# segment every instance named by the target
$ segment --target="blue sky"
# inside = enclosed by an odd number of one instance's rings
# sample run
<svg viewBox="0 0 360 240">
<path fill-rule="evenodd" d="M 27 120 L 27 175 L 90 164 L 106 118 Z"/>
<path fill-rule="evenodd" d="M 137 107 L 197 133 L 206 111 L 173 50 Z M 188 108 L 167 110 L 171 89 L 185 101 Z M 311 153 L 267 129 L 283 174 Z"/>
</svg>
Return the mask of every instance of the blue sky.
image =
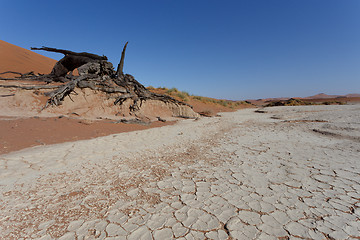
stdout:
<svg viewBox="0 0 360 240">
<path fill-rule="evenodd" d="M 123 45 L 129 40 L 124 70 L 145 85 L 172 87 L 197 95 L 237 100 L 273 97 L 304 97 L 322 92 L 332 94 L 360 93 L 360 0 L 227 0 L 184 0 L 82 1 L 35 1 L 1 0 L 0 39 L 25 48 L 45 46 L 67 49 L 74 51 L 85 51 L 107 56 L 112 63 L 117 67 Z M 39 53 L 58 60 L 64 55 L 36 51 Z"/>
</svg>

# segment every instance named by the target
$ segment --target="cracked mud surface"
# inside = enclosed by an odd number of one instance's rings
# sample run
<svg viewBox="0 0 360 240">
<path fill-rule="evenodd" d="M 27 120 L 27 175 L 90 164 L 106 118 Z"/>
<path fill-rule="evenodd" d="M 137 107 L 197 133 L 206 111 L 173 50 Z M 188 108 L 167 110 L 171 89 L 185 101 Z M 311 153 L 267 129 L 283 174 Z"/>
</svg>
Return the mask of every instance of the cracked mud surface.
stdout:
<svg viewBox="0 0 360 240">
<path fill-rule="evenodd" d="M 189 119 L 173 126 L 108 136 L 95 139 L 35 148 L 0 156 L 0 239 L 7 239 L 124 239 L 333 239 L 360 239 L 360 105 L 345 106 L 276 107 L 264 109 L 263 113 L 255 113 L 254 109 L 241 110 L 234 113 L 226 113 L 220 118 L 206 118 L 195 121 Z"/>
</svg>

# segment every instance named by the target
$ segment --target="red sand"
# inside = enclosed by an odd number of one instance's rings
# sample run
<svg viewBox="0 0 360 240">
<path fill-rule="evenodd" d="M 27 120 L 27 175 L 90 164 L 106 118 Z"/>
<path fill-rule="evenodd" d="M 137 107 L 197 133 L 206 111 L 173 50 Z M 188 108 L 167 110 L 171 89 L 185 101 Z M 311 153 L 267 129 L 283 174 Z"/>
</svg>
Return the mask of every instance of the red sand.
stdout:
<svg viewBox="0 0 360 240">
<path fill-rule="evenodd" d="M 8 71 L 12 71 L 16 72 L 25 73 L 32 71 L 36 74 L 39 73 L 45 74 L 50 73 L 53 67 L 57 61 L 34 52 L 14 45 L 1 40 L 0 41 L 0 73 Z M 4 74 L 0 77 L 11 77 L 18 76 L 20 75 Z"/>
<path fill-rule="evenodd" d="M 0 118 L 0 154 L 3 154 L 29 147 L 40 145 L 60 143 L 69 141 L 73 141 L 93 138 L 118 133 L 146 129 L 154 127 L 159 127 L 176 123 L 174 122 L 155 122 L 150 125 L 129 124 L 119 123 L 114 123 L 110 120 L 93 121 L 76 119 L 62 118 L 32 118 L 5 120 L 10 118 Z"/>
</svg>

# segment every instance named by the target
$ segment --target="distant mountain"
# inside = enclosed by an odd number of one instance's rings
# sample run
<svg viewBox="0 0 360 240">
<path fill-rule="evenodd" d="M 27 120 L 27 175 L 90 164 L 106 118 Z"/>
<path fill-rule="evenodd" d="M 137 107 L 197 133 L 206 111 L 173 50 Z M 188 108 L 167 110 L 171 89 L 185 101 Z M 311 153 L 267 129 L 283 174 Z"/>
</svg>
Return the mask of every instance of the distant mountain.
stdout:
<svg viewBox="0 0 360 240">
<path fill-rule="evenodd" d="M 338 99 L 342 101 L 349 102 L 347 101 L 354 102 L 359 102 L 360 98 L 360 94 L 355 93 L 344 95 L 328 95 L 324 93 L 321 93 L 316 95 L 300 98 L 302 97 L 293 97 L 294 99 L 298 99 L 307 101 L 320 102 L 324 102 L 321 100 L 328 101 L 335 101 Z M 245 100 L 253 104 L 258 106 L 262 106 L 269 103 L 278 101 L 282 101 L 290 99 L 290 97 L 284 98 L 286 97 L 278 97 L 280 98 L 276 98 L 256 99 L 258 100 L 251 99 Z"/>
<path fill-rule="evenodd" d="M 360 94 L 352 93 L 354 94 L 348 94 L 344 96 L 350 98 L 351 97 L 352 98 L 356 98 L 354 97 L 359 98 L 360 96 Z"/>
<path fill-rule="evenodd" d="M 35 73 L 40 73 L 45 74 L 50 73 L 53 67 L 57 61 L 34 52 L 0 40 L 0 73 L 8 71 L 12 71 L 16 72 L 25 73 L 32 71 Z M 8 74 L 4 74 L 0 77 L 11 77 L 14 75 Z"/>
<path fill-rule="evenodd" d="M 319 93 L 319 94 L 307 97 L 302 98 L 305 99 L 321 99 L 336 98 L 342 96 L 340 95 L 328 95 L 324 93 Z"/>
<path fill-rule="evenodd" d="M 354 94 L 340 95 L 328 95 L 324 93 L 321 93 L 316 95 L 303 98 L 304 99 L 323 99 L 342 98 L 359 97 L 360 97 L 360 94 L 352 93 Z"/>
</svg>

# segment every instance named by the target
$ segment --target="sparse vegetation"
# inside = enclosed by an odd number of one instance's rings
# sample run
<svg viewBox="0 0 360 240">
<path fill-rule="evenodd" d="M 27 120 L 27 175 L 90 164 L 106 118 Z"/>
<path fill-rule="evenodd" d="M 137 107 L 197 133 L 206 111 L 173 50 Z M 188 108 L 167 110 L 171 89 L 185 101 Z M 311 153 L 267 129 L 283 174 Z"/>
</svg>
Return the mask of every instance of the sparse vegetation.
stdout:
<svg viewBox="0 0 360 240">
<path fill-rule="evenodd" d="M 317 102 L 317 103 L 309 101 L 304 101 L 304 100 L 289 98 L 291 99 L 285 100 L 275 101 L 271 102 L 264 106 L 264 107 L 283 106 L 291 106 L 310 105 L 342 105 L 346 103 L 338 101 L 333 101 Z"/>
<path fill-rule="evenodd" d="M 192 96 L 192 98 L 199 101 L 204 103 L 208 103 L 219 104 L 219 105 L 233 109 L 235 109 L 242 105 L 248 105 L 250 104 L 244 101 L 235 101 L 219 99 L 210 98 L 206 97 L 198 96 Z"/>
<path fill-rule="evenodd" d="M 346 104 L 346 102 L 336 101 L 324 101 L 326 102 L 322 102 L 322 104 L 327 105 L 342 105 Z"/>
<path fill-rule="evenodd" d="M 306 102 L 302 100 L 290 98 L 291 99 L 286 100 L 274 101 L 271 102 L 266 105 L 265 106 L 265 107 L 280 106 L 291 106 L 308 105 L 312 105 L 314 104 L 310 102 Z"/>
<path fill-rule="evenodd" d="M 165 93 L 171 96 L 176 97 L 182 100 L 183 101 L 189 101 L 189 97 L 190 97 L 189 93 L 184 91 L 180 91 L 176 88 L 170 88 L 172 89 L 167 89 Z"/>
<path fill-rule="evenodd" d="M 189 100 L 189 94 L 185 92 L 178 92 L 176 96 L 180 98 L 181 99 L 183 100 L 181 101 L 185 101 L 185 102 Z"/>
<path fill-rule="evenodd" d="M 174 87 L 169 89 L 164 87 L 155 88 L 151 86 L 150 86 L 146 89 L 159 93 L 164 93 L 182 101 L 187 102 L 194 101 L 198 101 L 204 103 L 208 103 L 222 106 L 231 109 L 237 109 L 244 105 L 251 105 L 251 103 L 243 101 L 235 101 L 220 99 L 216 99 L 207 97 L 191 95 L 187 92 L 185 91 L 181 91 Z"/>
<path fill-rule="evenodd" d="M 175 93 L 179 92 L 177 88 L 170 88 L 172 89 L 167 89 L 166 93 L 169 94 Z"/>
</svg>

